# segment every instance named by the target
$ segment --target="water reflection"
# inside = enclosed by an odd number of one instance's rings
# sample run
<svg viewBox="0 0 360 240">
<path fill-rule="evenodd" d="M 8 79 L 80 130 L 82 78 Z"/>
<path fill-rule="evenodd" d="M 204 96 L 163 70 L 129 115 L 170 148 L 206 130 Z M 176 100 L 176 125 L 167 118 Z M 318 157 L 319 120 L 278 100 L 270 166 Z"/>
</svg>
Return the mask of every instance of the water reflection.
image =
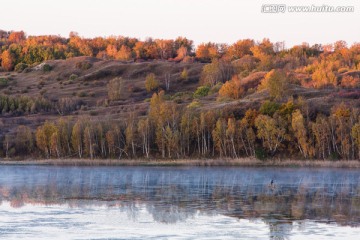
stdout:
<svg viewBox="0 0 360 240">
<path fill-rule="evenodd" d="M 268 226 L 271 239 L 285 239 L 289 237 L 295 225 L 299 229 L 307 227 L 303 223 L 309 220 L 330 224 L 334 223 L 344 226 L 358 227 L 360 222 L 360 173 L 356 171 L 340 169 L 324 169 L 318 170 L 300 169 L 224 168 L 182 168 L 102 167 L 48 167 L 34 166 L 30 167 L 12 166 L 2 166 L 0 170 L 0 201 L 7 203 L 13 208 L 20 208 L 26 204 L 44 205 L 48 206 L 63 204 L 75 208 L 83 208 L 87 206 L 101 206 L 112 207 L 126 213 L 129 220 L 138 221 L 144 210 L 152 216 L 152 221 L 169 224 L 175 224 L 180 223 L 199 215 L 214 216 L 225 216 L 234 219 L 261 220 Z M 269 185 L 271 180 L 275 179 L 274 186 Z"/>
</svg>

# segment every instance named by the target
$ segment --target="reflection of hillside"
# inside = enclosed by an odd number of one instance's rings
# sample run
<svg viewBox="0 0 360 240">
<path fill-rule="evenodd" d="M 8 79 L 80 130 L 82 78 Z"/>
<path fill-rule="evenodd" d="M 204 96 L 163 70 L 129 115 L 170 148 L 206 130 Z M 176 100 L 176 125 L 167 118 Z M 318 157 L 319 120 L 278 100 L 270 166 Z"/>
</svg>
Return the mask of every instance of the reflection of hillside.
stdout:
<svg viewBox="0 0 360 240">
<path fill-rule="evenodd" d="M 202 180 L 179 184 L 160 182 L 155 179 L 149 179 L 145 181 L 135 181 L 131 178 L 124 181 L 118 181 L 108 178 L 99 182 L 89 181 L 59 181 L 52 179 L 41 185 L 25 182 L 11 186 L 0 187 L 0 201 L 10 201 L 12 207 L 20 207 L 25 203 L 49 205 L 66 203 L 72 206 L 92 205 L 96 204 L 119 207 L 128 212 L 130 218 L 135 218 L 139 210 L 136 206 L 137 203 L 145 204 L 148 212 L 152 214 L 155 221 L 173 223 L 185 220 L 199 211 L 205 214 L 221 214 L 239 218 L 261 218 L 269 224 L 271 230 L 274 234 L 274 239 L 279 239 L 276 234 L 280 231 L 285 232 L 291 229 L 291 222 L 295 220 L 308 219 L 331 222 L 336 222 L 343 225 L 357 225 L 360 221 L 360 188 L 353 184 L 341 184 L 335 187 L 324 185 L 316 188 L 307 185 L 291 186 L 280 186 L 275 190 L 269 190 L 266 185 L 234 185 L 208 184 L 207 180 Z"/>
</svg>

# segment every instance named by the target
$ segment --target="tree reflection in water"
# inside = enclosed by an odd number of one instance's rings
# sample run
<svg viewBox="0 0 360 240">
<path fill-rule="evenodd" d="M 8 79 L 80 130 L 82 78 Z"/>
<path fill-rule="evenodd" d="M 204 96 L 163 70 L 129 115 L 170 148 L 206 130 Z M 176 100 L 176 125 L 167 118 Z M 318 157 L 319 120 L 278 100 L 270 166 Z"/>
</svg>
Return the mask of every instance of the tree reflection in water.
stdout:
<svg viewBox="0 0 360 240">
<path fill-rule="evenodd" d="M 114 167 L 110 168 L 102 167 L 87 168 L 65 167 L 29 167 L 3 166 L 0 171 L 0 201 L 9 201 L 12 207 L 17 208 L 27 204 L 67 204 L 74 207 L 93 205 L 116 207 L 123 211 L 127 212 L 129 219 L 136 220 L 142 204 L 153 217 L 154 221 L 171 224 L 191 218 L 197 214 L 216 215 L 218 214 L 240 219 L 261 219 L 269 226 L 271 239 L 286 239 L 292 229 L 295 221 L 301 224 L 302 220 L 312 220 L 322 222 L 353 226 L 359 226 L 360 220 L 360 173 L 356 171 L 339 169 L 329 170 L 288 169 L 232 168 L 170 168 Z M 276 178 L 276 187 L 269 187 L 270 180 Z"/>
</svg>

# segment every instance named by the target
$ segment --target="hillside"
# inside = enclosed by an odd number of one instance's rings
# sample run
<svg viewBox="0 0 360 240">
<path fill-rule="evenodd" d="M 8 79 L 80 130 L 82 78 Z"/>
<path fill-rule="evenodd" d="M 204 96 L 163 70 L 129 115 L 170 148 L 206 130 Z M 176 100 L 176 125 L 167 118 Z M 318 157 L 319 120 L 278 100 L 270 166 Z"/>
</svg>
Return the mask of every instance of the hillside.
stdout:
<svg viewBox="0 0 360 240">
<path fill-rule="evenodd" d="M 9 115 L 1 118 L 1 123 L 3 127 L 1 132 L 2 136 L 15 130 L 18 124 L 23 124 L 29 126 L 34 130 L 46 120 L 55 120 L 62 116 L 67 116 L 77 118 L 81 116 L 89 116 L 93 119 L 121 119 L 127 117 L 129 113 L 135 111 L 140 116 L 147 115 L 149 108 L 149 101 L 154 91 L 148 93 L 145 88 L 145 78 L 147 74 L 154 73 L 158 76 L 161 84 L 159 89 L 165 89 L 164 77 L 167 72 L 171 74 L 170 89 L 165 93 L 170 97 L 185 94 L 177 103 L 184 107 L 193 101 L 192 95 L 201 84 L 199 82 L 202 69 L 205 64 L 199 63 L 179 63 L 163 61 L 154 61 L 137 63 L 114 60 L 106 61 L 90 57 L 77 57 L 65 60 L 51 60 L 20 72 L 0 72 L 0 78 L 9 79 L 8 87 L 0 89 L 0 94 L 12 96 L 27 96 L 35 98 L 41 96 L 55 105 L 63 99 L 70 99 L 76 104 L 75 108 L 69 112 L 61 113 L 55 109 L 49 112 L 16 116 Z M 353 99 L 344 93 L 353 93 L 357 90 L 323 89 L 304 88 L 298 85 L 292 85 L 289 96 L 304 97 L 311 106 L 311 110 L 315 115 L 319 112 L 329 114 L 331 107 L 343 102 L 355 107 L 359 107 L 360 103 L 357 98 Z M 269 98 L 267 91 L 252 93 L 241 99 L 237 100 L 226 99 L 225 101 L 217 101 L 218 94 L 214 93 L 199 99 L 201 106 L 198 110 L 205 110 L 226 109 L 230 111 L 236 111 L 239 116 L 243 116 L 246 110 L 252 108 L 259 108 L 262 102 Z M 120 77 L 124 80 L 121 95 L 121 100 L 113 101 L 106 104 L 108 97 L 107 85 L 112 78 Z M 267 72 L 257 72 L 247 77 L 256 89 Z M 183 69 L 187 69 L 189 76 L 187 80 L 182 80 L 180 76 Z M 49 71 L 43 71 L 42 67 L 45 63 L 53 68 Z M 87 65 L 92 66 L 87 69 L 82 69 L 81 65 Z M 360 75 L 360 71 L 346 74 Z"/>
<path fill-rule="evenodd" d="M 130 63 L 114 60 L 105 61 L 89 57 L 79 57 L 66 60 L 54 60 L 45 62 L 39 65 L 21 72 L 4 72 L 0 73 L 0 78 L 4 78 L 9 79 L 8 86 L 1 89 L 0 94 L 11 96 L 28 96 L 33 98 L 42 97 L 48 100 L 55 105 L 63 99 L 69 99 L 76 105 L 73 110 L 63 114 L 55 110 L 45 113 L 29 114 L 18 116 L 13 116 L 9 114 L 1 118 L 3 129 L 8 129 L 10 132 L 16 128 L 18 124 L 22 124 L 30 126 L 34 129 L 46 120 L 55 120 L 61 116 L 91 116 L 95 119 L 99 118 L 120 119 L 125 116 L 131 111 L 137 111 L 142 115 L 146 114 L 149 107 L 149 102 L 145 100 L 151 98 L 153 92 L 146 92 L 144 83 L 146 75 L 150 73 L 155 73 L 161 82 L 161 88 L 165 89 L 162 77 L 167 73 L 171 74 L 171 81 L 169 90 L 166 94 L 173 95 L 179 92 L 192 92 L 197 88 L 199 79 L 203 64 L 199 63 L 190 64 L 184 63 L 177 63 L 162 61 L 157 61 L 137 63 L 130 62 Z M 123 80 L 123 85 L 121 93 L 121 100 L 114 101 L 106 104 L 108 97 L 108 92 L 107 85 L 110 80 L 120 76 Z M 179 76 L 185 67 L 188 71 L 189 77 L 186 81 L 182 81 Z M 47 72 L 42 69 L 43 64 L 51 65 L 52 70 Z M 81 69 L 80 64 L 88 64 L 92 66 L 87 69 Z M 1 133 L 3 135 L 9 132 L 3 130 Z"/>
</svg>

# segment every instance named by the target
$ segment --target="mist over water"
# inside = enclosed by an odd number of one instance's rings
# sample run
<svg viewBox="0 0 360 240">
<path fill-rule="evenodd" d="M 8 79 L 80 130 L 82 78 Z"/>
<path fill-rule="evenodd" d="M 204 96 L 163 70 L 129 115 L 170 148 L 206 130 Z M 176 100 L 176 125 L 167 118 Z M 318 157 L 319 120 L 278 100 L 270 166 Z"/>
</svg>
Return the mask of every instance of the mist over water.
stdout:
<svg viewBox="0 0 360 240">
<path fill-rule="evenodd" d="M 215 167 L 208 168 L 131 167 L 66 167 L 44 166 L 1 166 L 0 171 L 0 239 L 7 239 L 194 239 L 304 239 L 357 239 L 360 233 L 360 172 L 352 169 L 256 168 Z"/>
</svg>

